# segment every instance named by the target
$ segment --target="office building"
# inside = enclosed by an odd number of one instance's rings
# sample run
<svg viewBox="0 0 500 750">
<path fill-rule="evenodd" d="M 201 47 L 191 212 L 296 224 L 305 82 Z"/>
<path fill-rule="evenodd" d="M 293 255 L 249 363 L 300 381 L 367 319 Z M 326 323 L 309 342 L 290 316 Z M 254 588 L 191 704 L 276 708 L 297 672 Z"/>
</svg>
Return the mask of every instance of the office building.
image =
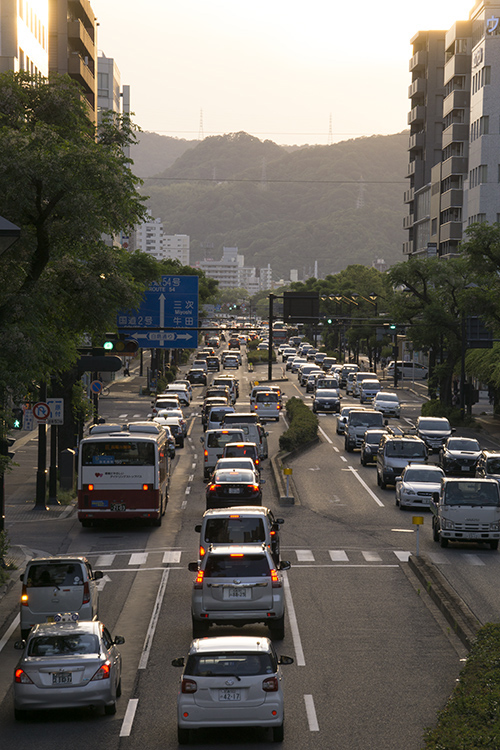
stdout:
<svg viewBox="0 0 500 750">
<path fill-rule="evenodd" d="M 2 0 L 0 4 L 0 72 L 6 72 L 11 70 L 15 72 L 26 71 L 34 75 L 48 76 L 49 67 L 49 0 Z"/>
</svg>

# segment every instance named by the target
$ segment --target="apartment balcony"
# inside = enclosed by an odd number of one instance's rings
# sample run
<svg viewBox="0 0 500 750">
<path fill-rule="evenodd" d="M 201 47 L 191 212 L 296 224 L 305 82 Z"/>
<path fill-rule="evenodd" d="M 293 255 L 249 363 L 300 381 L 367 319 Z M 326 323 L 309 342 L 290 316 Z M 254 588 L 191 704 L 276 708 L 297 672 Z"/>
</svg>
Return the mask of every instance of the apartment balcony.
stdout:
<svg viewBox="0 0 500 750">
<path fill-rule="evenodd" d="M 414 222 L 414 214 L 409 214 L 403 218 L 403 228 L 404 230 L 408 230 L 413 226 Z"/>
<path fill-rule="evenodd" d="M 444 85 L 457 75 L 470 75 L 471 67 L 471 55 L 463 54 L 455 55 L 444 65 Z"/>
<path fill-rule="evenodd" d="M 408 162 L 407 173 L 407 177 L 414 177 L 414 184 L 421 186 L 423 182 L 424 170 L 424 163 L 423 159 L 418 158 Z"/>
<path fill-rule="evenodd" d="M 413 135 L 410 135 L 409 140 L 409 151 L 419 151 L 423 150 L 425 143 L 425 131 L 421 131 Z"/>
<path fill-rule="evenodd" d="M 95 53 L 95 46 L 91 37 L 80 20 L 76 19 L 68 22 L 67 26 L 68 32 L 68 39 L 73 49 L 78 52 L 84 57 L 87 56 L 93 60 Z"/>
<path fill-rule="evenodd" d="M 425 68 L 427 64 L 428 60 L 428 55 L 426 50 L 420 50 L 414 54 L 410 60 L 409 65 L 409 71 L 413 72 L 420 68 Z"/>
<path fill-rule="evenodd" d="M 80 83 L 87 90 L 94 93 L 95 83 L 95 78 L 90 69 L 85 63 L 83 59 L 76 53 L 69 54 L 68 63 L 68 71 L 69 75 Z"/>
<path fill-rule="evenodd" d="M 457 208 L 463 206 L 463 191 L 460 189 L 452 189 L 442 193 L 441 198 L 440 206 L 441 212 L 450 208 Z"/>
<path fill-rule="evenodd" d="M 470 92 L 467 90 L 456 89 L 449 94 L 443 101 L 443 118 L 447 116 L 451 112 L 456 109 L 469 109 L 470 103 Z"/>
<path fill-rule="evenodd" d="M 426 114 L 426 109 L 425 105 L 416 105 L 408 114 L 408 125 L 414 125 L 418 123 L 424 123 Z"/>
<path fill-rule="evenodd" d="M 453 175 L 467 174 L 468 168 L 468 158 L 466 157 L 453 156 L 442 162 L 441 181 Z"/>
<path fill-rule="evenodd" d="M 427 79 L 422 77 L 412 82 L 408 89 L 408 98 L 411 99 L 415 97 L 424 97 L 427 92 Z"/>
<path fill-rule="evenodd" d="M 439 238 L 440 236 L 440 244 L 446 242 L 453 240 L 457 240 L 458 241 L 462 239 L 462 221 L 452 221 L 441 224 Z"/>
<path fill-rule="evenodd" d="M 402 248 L 404 256 L 405 255 L 409 256 L 413 254 L 413 248 L 414 244 L 413 241 L 408 241 L 404 243 Z"/>
<path fill-rule="evenodd" d="M 415 191 L 413 187 L 408 190 L 404 192 L 404 201 L 403 201 L 405 204 L 410 203 L 414 201 L 414 193 Z"/>
<path fill-rule="evenodd" d="M 443 131 L 442 138 L 442 148 L 444 149 L 453 143 L 460 142 L 467 142 L 469 139 L 469 126 L 464 123 L 453 123 Z"/>
</svg>

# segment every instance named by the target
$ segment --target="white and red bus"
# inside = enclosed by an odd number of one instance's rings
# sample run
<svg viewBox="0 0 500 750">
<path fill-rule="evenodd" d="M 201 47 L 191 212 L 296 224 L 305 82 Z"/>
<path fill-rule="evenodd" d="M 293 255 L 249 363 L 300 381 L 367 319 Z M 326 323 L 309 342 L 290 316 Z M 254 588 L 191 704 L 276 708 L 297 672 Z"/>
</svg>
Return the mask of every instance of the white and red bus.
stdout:
<svg viewBox="0 0 500 750">
<path fill-rule="evenodd" d="M 98 430 L 80 441 L 78 464 L 78 518 L 84 527 L 90 526 L 99 521 L 109 520 L 142 519 L 160 527 L 168 499 L 170 464 L 166 431 L 161 426 L 151 423 L 131 423 L 122 430 L 116 425 L 100 425 Z"/>
</svg>

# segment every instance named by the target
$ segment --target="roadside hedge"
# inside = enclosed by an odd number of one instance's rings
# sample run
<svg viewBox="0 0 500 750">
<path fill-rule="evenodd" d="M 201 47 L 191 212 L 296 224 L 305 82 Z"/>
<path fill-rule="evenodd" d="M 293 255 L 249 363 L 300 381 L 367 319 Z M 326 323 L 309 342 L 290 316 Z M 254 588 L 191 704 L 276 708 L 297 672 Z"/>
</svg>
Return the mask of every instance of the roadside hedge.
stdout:
<svg viewBox="0 0 500 750">
<path fill-rule="evenodd" d="M 248 362 L 254 364 L 260 364 L 268 362 L 268 350 L 256 350 L 254 351 L 248 351 L 247 354 Z M 272 361 L 276 363 L 276 354 L 273 349 L 272 356 Z"/>
<path fill-rule="evenodd" d="M 479 630 L 477 639 L 471 650 L 456 686 L 445 709 L 439 713 L 437 727 L 427 731 L 425 738 L 425 750 L 477 750 L 481 748 L 500 748 L 500 624 L 490 623 Z"/>
<path fill-rule="evenodd" d="M 280 450 L 290 451 L 309 442 L 317 438 L 318 422 L 318 418 L 304 403 L 301 398 L 293 397 L 286 402 L 286 410 L 290 425 L 288 430 L 281 435 L 279 439 Z"/>
</svg>

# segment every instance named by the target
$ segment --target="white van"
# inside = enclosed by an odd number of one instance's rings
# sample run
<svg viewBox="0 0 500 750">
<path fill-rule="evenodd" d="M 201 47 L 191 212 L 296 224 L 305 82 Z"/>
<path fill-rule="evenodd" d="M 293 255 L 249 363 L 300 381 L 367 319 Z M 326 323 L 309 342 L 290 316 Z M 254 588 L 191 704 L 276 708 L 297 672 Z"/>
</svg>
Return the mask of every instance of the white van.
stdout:
<svg viewBox="0 0 500 750">
<path fill-rule="evenodd" d="M 360 397 L 360 392 L 361 384 L 363 380 L 372 380 L 372 381 L 376 379 L 376 373 L 371 372 L 367 372 L 359 372 L 355 373 L 353 384 L 353 390 L 352 395 L 355 397 Z"/>
<path fill-rule="evenodd" d="M 418 380 L 426 379 L 428 376 L 428 368 L 421 364 L 411 361 L 397 361 L 397 374 L 398 378 L 408 378 Z M 394 377 L 394 361 L 391 361 L 388 366 L 386 371 L 387 377 L 392 378 Z"/>
<path fill-rule="evenodd" d="M 262 421 L 265 421 L 271 419 L 279 420 L 281 408 L 279 394 L 275 391 L 258 391 L 255 396 L 254 408 Z"/>
<path fill-rule="evenodd" d="M 222 457 L 225 444 L 231 442 L 245 442 L 245 436 L 241 429 L 232 428 L 228 429 L 219 429 L 207 430 L 204 435 L 199 438 L 204 447 L 204 456 L 203 469 L 204 479 L 209 479 L 213 471 L 218 459 Z"/>
</svg>

